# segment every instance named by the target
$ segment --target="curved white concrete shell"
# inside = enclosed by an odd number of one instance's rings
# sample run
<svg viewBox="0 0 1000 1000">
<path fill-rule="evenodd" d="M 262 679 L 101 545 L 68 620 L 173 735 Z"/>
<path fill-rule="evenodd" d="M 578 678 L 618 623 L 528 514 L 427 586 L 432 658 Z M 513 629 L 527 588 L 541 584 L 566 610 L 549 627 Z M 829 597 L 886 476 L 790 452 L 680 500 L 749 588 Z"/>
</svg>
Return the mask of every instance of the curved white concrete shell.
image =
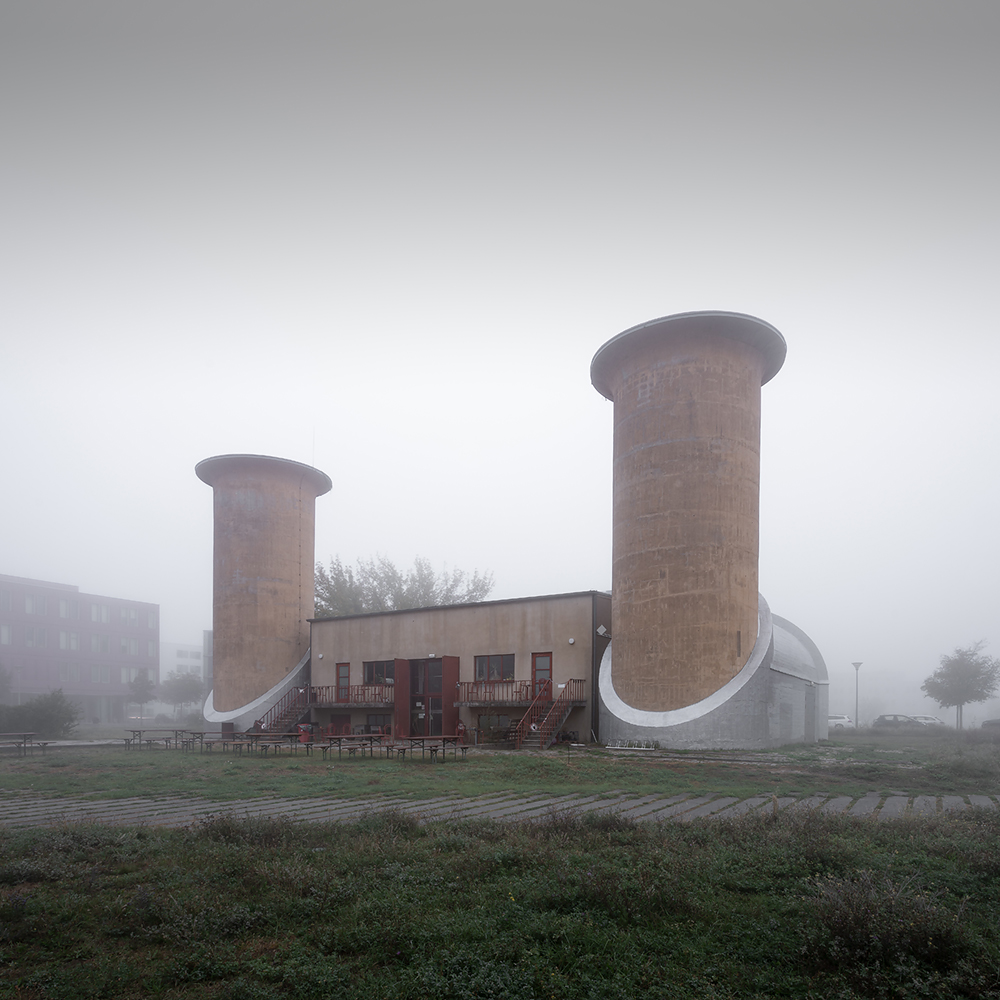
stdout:
<svg viewBox="0 0 1000 1000">
<path fill-rule="evenodd" d="M 606 743 L 624 740 L 643 740 L 678 749 L 738 749 L 771 747 L 796 742 L 813 742 L 827 737 L 828 679 L 826 667 L 819 650 L 804 632 L 785 619 L 772 615 L 766 601 L 759 595 L 757 639 L 747 663 L 733 679 L 711 695 L 694 704 L 670 711 L 645 711 L 629 705 L 614 690 L 612 643 L 606 648 L 599 671 L 599 703 L 601 739 Z"/>
</svg>

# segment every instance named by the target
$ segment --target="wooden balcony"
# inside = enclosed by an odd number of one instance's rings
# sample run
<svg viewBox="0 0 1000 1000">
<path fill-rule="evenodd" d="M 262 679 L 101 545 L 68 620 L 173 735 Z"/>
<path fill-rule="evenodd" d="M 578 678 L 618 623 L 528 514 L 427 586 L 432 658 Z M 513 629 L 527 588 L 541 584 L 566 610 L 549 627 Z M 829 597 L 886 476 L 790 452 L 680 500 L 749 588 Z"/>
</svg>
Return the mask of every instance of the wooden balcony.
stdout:
<svg viewBox="0 0 1000 1000">
<path fill-rule="evenodd" d="M 361 684 L 343 686 L 335 685 L 313 686 L 311 690 L 311 703 L 323 707 L 368 708 L 385 708 L 394 706 L 394 686 L 390 684 Z"/>
<path fill-rule="evenodd" d="M 459 683 L 455 705 L 462 707 L 479 707 L 483 708 L 504 707 L 529 707 L 536 697 L 531 680 L 518 680 L 516 681 L 476 681 Z M 586 681 L 578 679 L 573 679 L 566 682 L 563 688 L 556 684 L 557 695 L 564 690 L 568 693 L 564 696 L 574 705 L 586 705 Z"/>
</svg>

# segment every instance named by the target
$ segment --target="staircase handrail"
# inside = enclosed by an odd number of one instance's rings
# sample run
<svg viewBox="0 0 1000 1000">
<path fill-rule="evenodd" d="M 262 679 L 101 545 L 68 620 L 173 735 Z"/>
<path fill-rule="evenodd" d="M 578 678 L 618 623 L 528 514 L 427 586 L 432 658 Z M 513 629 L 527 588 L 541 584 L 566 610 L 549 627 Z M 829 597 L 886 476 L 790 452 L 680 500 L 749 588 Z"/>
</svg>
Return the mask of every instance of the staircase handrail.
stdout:
<svg viewBox="0 0 1000 1000">
<path fill-rule="evenodd" d="M 585 681 L 581 679 L 570 679 L 566 683 L 543 720 L 539 725 L 540 744 L 542 749 L 546 749 L 554 739 L 554 733 L 562 724 L 572 708 L 571 702 L 585 700 L 586 691 L 585 686 Z"/>
<path fill-rule="evenodd" d="M 307 685 L 302 687 L 292 687 L 259 719 L 255 721 L 254 728 L 258 730 L 266 731 L 286 713 L 294 707 L 304 707 L 310 703 L 310 696 L 311 688 Z"/>
<path fill-rule="evenodd" d="M 532 725 L 537 723 L 543 712 L 548 710 L 552 701 L 552 683 L 550 678 L 539 683 L 539 690 L 531 704 L 515 728 L 515 749 L 520 749 Z"/>
</svg>

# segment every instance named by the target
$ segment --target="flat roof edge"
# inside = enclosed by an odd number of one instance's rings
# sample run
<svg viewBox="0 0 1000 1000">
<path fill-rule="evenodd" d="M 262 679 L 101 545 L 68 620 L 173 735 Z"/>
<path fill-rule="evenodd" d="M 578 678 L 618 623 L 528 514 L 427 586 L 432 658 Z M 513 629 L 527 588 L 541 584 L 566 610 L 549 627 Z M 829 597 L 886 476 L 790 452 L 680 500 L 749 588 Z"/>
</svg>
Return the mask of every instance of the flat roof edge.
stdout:
<svg viewBox="0 0 1000 1000">
<path fill-rule="evenodd" d="M 610 599 L 610 594 L 606 591 L 589 590 L 585 591 L 502 599 L 487 601 L 427 606 L 350 614 L 307 619 L 311 623 L 317 623 L 405 614 L 419 612 L 427 612 L 448 609 L 486 607 L 535 601 L 602 596 Z"/>
</svg>

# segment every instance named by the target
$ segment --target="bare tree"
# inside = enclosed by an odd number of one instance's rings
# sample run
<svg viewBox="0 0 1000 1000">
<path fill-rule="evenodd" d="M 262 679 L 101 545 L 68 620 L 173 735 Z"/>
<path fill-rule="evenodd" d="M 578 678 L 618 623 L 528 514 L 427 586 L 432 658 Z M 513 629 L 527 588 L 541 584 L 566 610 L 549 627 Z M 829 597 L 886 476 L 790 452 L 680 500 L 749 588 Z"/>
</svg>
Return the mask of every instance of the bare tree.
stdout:
<svg viewBox="0 0 1000 1000">
<path fill-rule="evenodd" d="M 941 657 L 941 666 L 922 684 L 921 689 L 941 707 L 956 707 L 956 721 L 958 730 L 962 728 L 964 704 L 981 702 L 992 696 L 1000 683 L 1000 660 L 981 654 L 987 641 L 981 640 L 968 647 L 956 649 L 952 654 Z"/>
<path fill-rule="evenodd" d="M 403 573 L 386 557 L 379 555 L 367 560 L 359 559 L 355 568 L 344 566 L 338 555 L 332 558 L 328 569 L 316 563 L 316 616 L 327 617 L 474 602 L 484 600 L 493 589 L 494 580 L 492 572 L 479 573 L 476 569 L 471 575 L 461 570 L 444 570 L 439 574 L 435 573 L 428 559 L 417 556 L 411 569 Z"/>
</svg>

